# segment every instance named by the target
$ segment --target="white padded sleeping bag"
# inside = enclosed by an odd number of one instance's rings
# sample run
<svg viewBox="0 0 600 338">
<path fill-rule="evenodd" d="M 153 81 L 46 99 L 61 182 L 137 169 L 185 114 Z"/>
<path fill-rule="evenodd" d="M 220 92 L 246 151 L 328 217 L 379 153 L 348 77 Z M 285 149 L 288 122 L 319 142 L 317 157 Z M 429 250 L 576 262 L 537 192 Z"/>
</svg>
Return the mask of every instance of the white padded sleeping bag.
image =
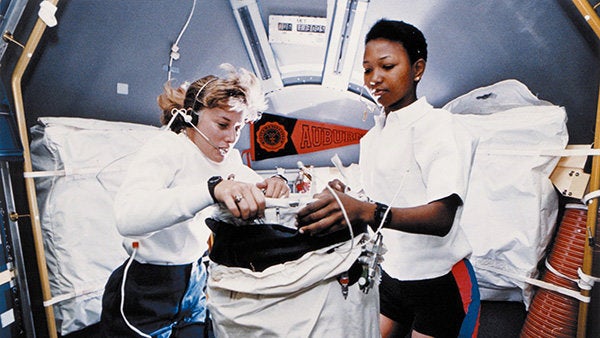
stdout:
<svg viewBox="0 0 600 338">
<path fill-rule="evenodd" d="M 558 214 L 558 196 L 549 177 L 560 158 L 540 155 L 543 150 L 560 150 L 566 147 L 568 140 L 566 124 L 567 118 L 564 108 L 539 99 L 532 94 L 525 85 L 515 80 L 506 80 L 487 87 L 478 88 L 448 103 L 444 108 L 454 113 L 479 140 L 472 168 L 469 186 L 460 222 L 473 248 L 471 261 L 477 274 L 482 300 L 497 300 L 522 301 L 528 307 L 532 297 L 532 287 L 514 276 L 537 278 L 537 263 L 544 258 L 546 248 L 553 234 Z"/>
<path fill-rule="evenodd" d="M 161 131 L 152 126 L 78 118 L 48 117 L 39 119 L 37 124 L 31 128 L 31 155 L 35 174 L 43 176 L 35 179 L 42 232 L 57 327 L 62 336 L 100 321 L 101 299 L 105 283 L 111 272 L 128 257 L 122 246 L 122 240 L 114 223 L 113 198 L 131 154 L 147 139 Z"/>
</svg>

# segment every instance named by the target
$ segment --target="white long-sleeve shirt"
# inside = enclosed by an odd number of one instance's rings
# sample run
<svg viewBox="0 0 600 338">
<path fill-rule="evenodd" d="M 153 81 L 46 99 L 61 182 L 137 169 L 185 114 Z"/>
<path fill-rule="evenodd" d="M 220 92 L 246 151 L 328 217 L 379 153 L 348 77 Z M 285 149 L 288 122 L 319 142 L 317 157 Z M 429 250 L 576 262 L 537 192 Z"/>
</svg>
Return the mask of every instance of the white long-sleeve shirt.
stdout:
<svg viewBox="0 0 600 338">
<path fill-rule="evenodd" d="M 124 244 L 126 250 L 131 253 L 132 249 L 132 242 L 137 241 L 140 245 L 135 259 L 140 262 L 162 265 L 175 265 L 191 263 L 199 258 L 207 248 L 207 242 L 210 232 L 204 221 L 206 215 L 202 215 L 201 210 L 214 203 L 207 186 L 208 179 L 216 175 L 226 177 L 230 174 L 234 174 L 237 180 L 252 183 L 261 182 L 262 177 L 242 163 L 240 154 L 236 149 L 232 149 L 222 162 L 218 163 L 208 159 L 186 135 L 165 131 L 142 146 L 133 159 L 116 196 L 114 208 L 118 231 L 125 237 Z"/>
</svg>

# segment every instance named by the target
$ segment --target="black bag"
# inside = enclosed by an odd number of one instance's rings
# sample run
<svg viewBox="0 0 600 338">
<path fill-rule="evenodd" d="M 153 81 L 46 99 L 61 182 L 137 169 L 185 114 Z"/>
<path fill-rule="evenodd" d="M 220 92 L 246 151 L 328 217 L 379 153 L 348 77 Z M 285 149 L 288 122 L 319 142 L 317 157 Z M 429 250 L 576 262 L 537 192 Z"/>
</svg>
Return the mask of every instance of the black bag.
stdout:
<svg viewBox="0 0 600 338">
<path fill-rule="evenodd" d="M 209 218 L 205 221 L 214 234 L 214 240 L 209 256 L 213 262 L 230 267 L 241 267 L 260 272 L 271 266 L 289 261 L 298 259 L 308 252 L 323 248 L 338 243 L 345 242 L 351 238 L 350 233 L 347 228 L 322 236 L 312 236 L 300 233 L 296 230 L 277 224 L 266 224 L 236 225 Z M 367 231 L 367 225 L 353 225 L 354 236 Z"/>
</svg>

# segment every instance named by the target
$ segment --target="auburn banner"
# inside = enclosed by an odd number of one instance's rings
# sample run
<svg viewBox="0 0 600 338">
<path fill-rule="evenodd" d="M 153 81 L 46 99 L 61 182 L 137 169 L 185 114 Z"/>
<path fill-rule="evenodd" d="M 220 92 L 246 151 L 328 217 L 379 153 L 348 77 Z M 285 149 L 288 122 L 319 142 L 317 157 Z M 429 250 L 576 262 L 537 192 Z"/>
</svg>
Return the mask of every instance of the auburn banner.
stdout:
<svg viewBox="0 0 600 338">
<path fill-rule="evenodd" d="M 250 152 L 252 161 L 297 154 L 302 154 L 340 147 L 359 143 L 360 138 L 367 132 L 367 130 L 339 125 L 306 120 L 304 120 L 263 113 L 261 119 L 251 124 L 251 147 Z"/>
</svg>

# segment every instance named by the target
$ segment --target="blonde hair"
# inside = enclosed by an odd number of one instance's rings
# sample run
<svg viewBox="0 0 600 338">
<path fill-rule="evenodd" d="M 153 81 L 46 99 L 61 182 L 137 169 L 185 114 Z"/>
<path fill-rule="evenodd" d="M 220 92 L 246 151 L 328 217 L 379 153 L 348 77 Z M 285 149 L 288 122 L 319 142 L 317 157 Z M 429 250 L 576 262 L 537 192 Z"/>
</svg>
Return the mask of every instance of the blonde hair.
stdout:
<svg viewBox="0 0 600 338">
<path fill-rule="evenodd" d="M 161 118 L 161 123 L 166 126 L 173 117 L 173 112 L 182 109 L 192 116 L 192 123 L 196 125 L 198 116 L 204 108 L 221 108 L 242 113 L 245 122 L 251 122 L 260 119 L 262 112 L 268 108 L 258 77 L 244 68 L 235 69 L 231 64 L 222 64 L 221 68 L 227 71 L 226 77 L 222 78 L 213 75 L 209 75 L 193 82 L 187 86 L 173 87 L 170 82 L 165 83 L 162 94 L 158 96 L 157 101 L 159 106 L 163 112 Z M 171 130 L 178 133 L 187 125 L 182 116 L 177 115 L 171 125 Z"/>
</svg>

